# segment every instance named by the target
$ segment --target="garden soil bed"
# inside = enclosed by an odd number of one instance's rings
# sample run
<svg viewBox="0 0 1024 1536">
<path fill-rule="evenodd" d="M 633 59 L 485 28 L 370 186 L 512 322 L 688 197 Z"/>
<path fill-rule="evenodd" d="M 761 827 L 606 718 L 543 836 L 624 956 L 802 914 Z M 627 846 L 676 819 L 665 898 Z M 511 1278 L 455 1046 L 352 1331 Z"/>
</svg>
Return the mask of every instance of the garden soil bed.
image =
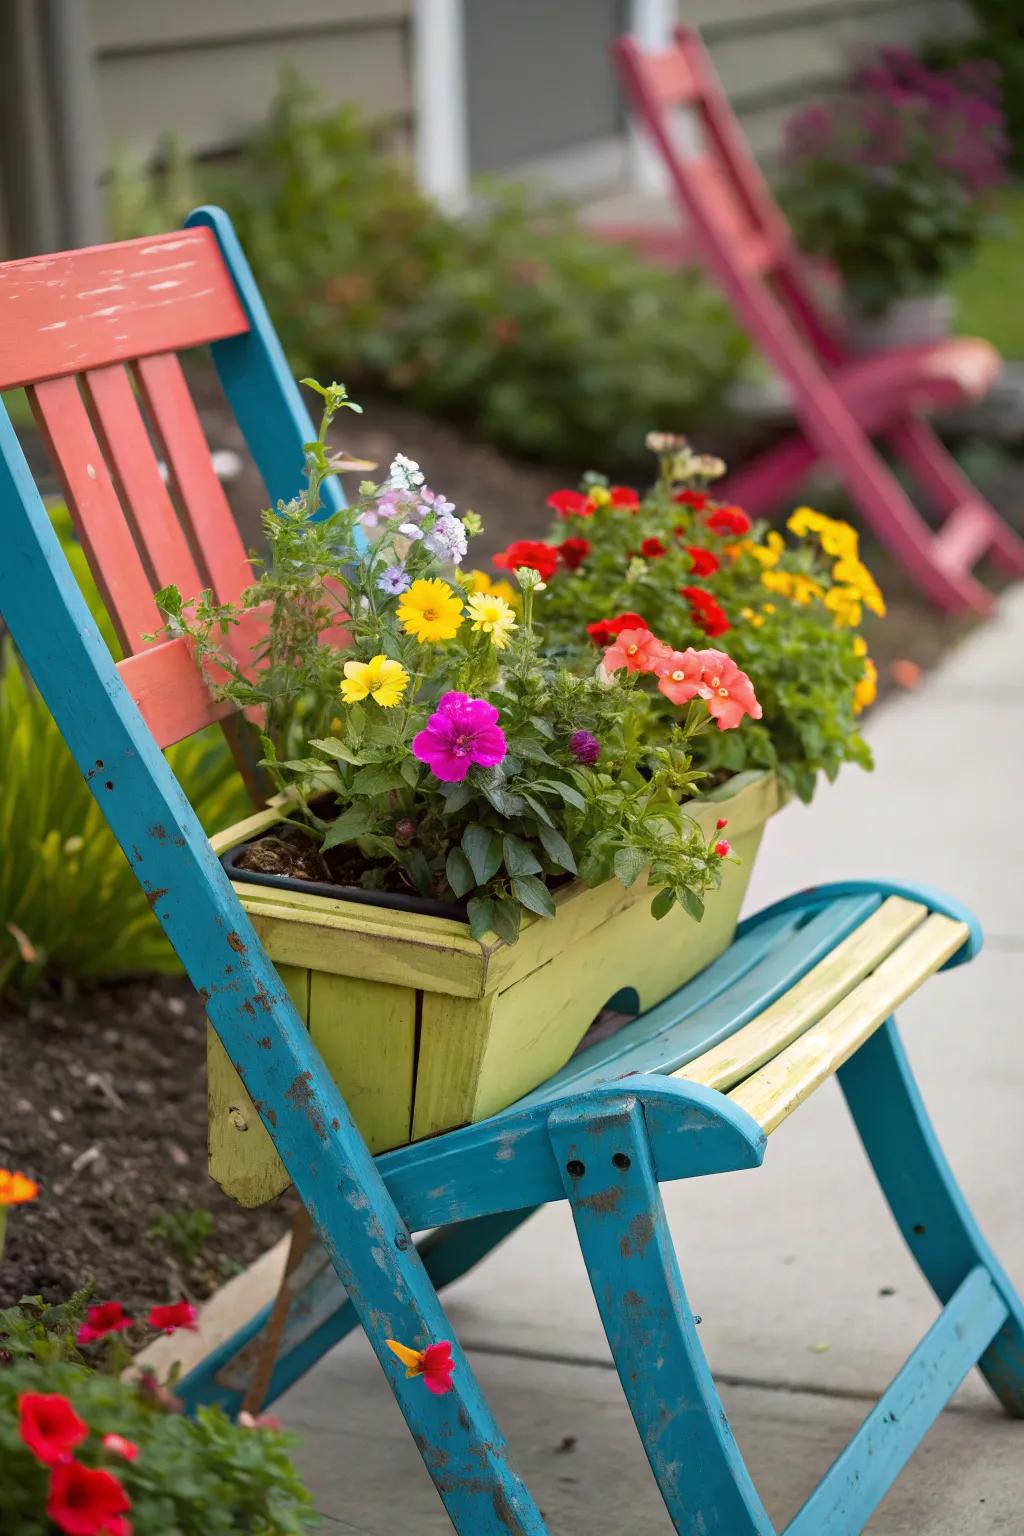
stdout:
<svg viewBox="0 0 1024 1536">
<path fill-rule="evenodd" d="M 185 981 L 164 977 L 150 982 L 123 983 L 69 998 L 43 994 L 24 1006 L 0 1006 L 0 1049 L 3 1115 L 0 1121 L 0 1166 L 20 1167 L 41 1184 L 38 1202 L 11 1210 L 6 1253 L 0 1264 L 0 1305 L 9 1305 L 25 1293 L 56 1301 L 91 1281 L 98 1299 L 119 1299 L 135 1312 L 184 1294 L 197 1302 L 253 1260 L 283 1234 L 289 1219 L 288 1197 L 262 1210 L 243 1211 L 222 1195 L 207 1173 L 206 1026 L 201 1004 Z M 212 1230 L 197 1259 L 187 1263 L 147 1231 L 159 1214 L 209 1212 Z"/>
</svg>

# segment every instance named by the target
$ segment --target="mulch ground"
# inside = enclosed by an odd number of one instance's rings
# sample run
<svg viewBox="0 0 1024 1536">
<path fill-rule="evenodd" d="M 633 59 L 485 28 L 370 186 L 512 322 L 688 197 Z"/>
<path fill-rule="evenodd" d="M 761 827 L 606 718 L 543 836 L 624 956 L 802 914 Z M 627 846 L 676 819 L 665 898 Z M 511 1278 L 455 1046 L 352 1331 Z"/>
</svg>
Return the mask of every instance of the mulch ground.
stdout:
<svg viewBox="0 0 1024 1536">
<path fill-rule="evenodd" d="M 198 1301 L 273 1243 L 288 1223 L 288 1199 L 257 1212 L 242 1211 L 220 1194 L 206 1172 L 205 1025 L 199 1003 L 183 980 L 109 985 L 103 990 L 42 994 L 26 1005 L 0 1004 L 0 1166 L 21 1167 L 43 1186 L 40 1201 L 12 1212 L 6 1256 L 0 1264 L 0 1306 L 28 1292 L 57 1300 L 89 1281 L 100 1299 L 116 1298 L 137 1309 L 184 1294 Z M 385 467 L 398 450 L 418 458 L 430 482 L 464 510 L 477 510 L 487 531 L 474 547 L 482 559 L 515 537 L 541 536 L 550 522 L 544 499 L 552 489 L 574 482 L 581 468 L 516 464 L 491 447 L 391 401 L 363 398 L 365 416 L 345 416 L 339 440 L 351 452 Z M 889 617 L 866 630 L 884 692 L 931 667 L 971 624 L 938 616 L 882 552 L 868 545 L 864 552 L 889 601 Z M 249 546 L 259 547 L 263 485 L 245 460 L 227 490 Z M 242 451 L 241 437 L 212 379 L 199 380 L 197 391 L 212 446 Z M 186 1261 L 175 1242 L 149 1233 L 160 1216 L 188 1230 L 198 1212 L 208 1212 L 210 1233 L 197 1256 Z M 999 506 L 1016 515 L 1024 504 L 1024 470 L 1012 461 L 986 489 Z"/>
</svg>

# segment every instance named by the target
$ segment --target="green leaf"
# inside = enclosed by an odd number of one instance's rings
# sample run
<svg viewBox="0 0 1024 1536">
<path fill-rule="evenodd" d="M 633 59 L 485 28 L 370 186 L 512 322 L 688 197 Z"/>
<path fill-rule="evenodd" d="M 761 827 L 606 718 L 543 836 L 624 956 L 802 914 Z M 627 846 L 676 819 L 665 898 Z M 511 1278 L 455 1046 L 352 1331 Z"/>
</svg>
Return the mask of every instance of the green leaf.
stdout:
<svg viewBox="0 0 1024 1536">
<path fill-rule="evenodd" d="M 651 903 L 651 914 L 656 919 L 662 919 L 671 911 L 675 903 L 675 894 L 669 886 L 658 891 Z"/>
<path fill-rule="evenodd" d="M 522 759 L 553 765 L 553 760 L 541 744 L 528 737 L 517 737 L 508 741 L 508 749 Z"/>
<path fill-rule="evenodd" d="M 561 868 L 573 874 L 578 871 L 574 855 L 568 843 L 559 831 L 552 826 L 541 824 L 538 828 L 539 839 L 550 859 Z"/>
<path fill-rule="evenodd" d="M 455 896 L 460 899 L 477 884 L 474 872 L 466 856 L 460 848 L 451 848 L 447 856 L 446 865 L 446 875 L 450 886 Z"/>
<path fill-rule="evenodd" d="M 497 904 L 491 897 L 472 897 L 467 904 L 467 912 L 471 936 L 479 942 L 489 933 L 495 930 L 495 923 L 497 919 Z"/>
<path fill-rule="evenodd" d="M 521 908 L 515 900 L 504 898 L 493 903 L 493 930 L 504 943 L 511 945 L 518 941 L 521 923 Z"/>
<path fill-rule="evenodd" d="M 535 787 L 541 787 L 550 788 L 557 792 L 566 803 L 581 811 L 586 811 L 586 802 L 582 794 L 575 787 L 560 780 L 537 780 Z"/>
<path fill-rule="evenodd" d="M 362 764 L 364 760 L 355 750 L 339 739 L 333 737 L 325 739 L 311 739 L 308 745 L 331 757 L 358 766 Z"/>
<path fill-rule="evenodd" d="M 417 847 L 405 851 L 402 857 L 403 864 L 410 875 L 419 894 L 427 898 L 436 898 L 437 893 L 427 860 L 422 850 Z"/>
<path fill-rule="evenodd" d="M 405 780 L 400 769 L 394 765 L 380 764 L 371 764 L 359 769 L 353 778 L 351 789 L 353 793 L 368 795 L 382 794 L 405 786 Z"/>
<path fill-rule="evenodd" d="M 633 847 L 622 847 L 615 853 L 613 868 L 616 876 L 625 887 L 631 887 L 649 862 L 647 857 L 640 850 Z"/>
<path fill-rule="evenodd" d="M 349 842 L 368 831 L 376 819 L 376 812 L 374 808 L 363 801 L 348 807 L 329 827 L 322 846 L 325 851 L 344 843 Z"/>
<path fill-rule="evenodd" d="M 687 887 L 677 889 L 676 895 L 677 899 L 686 912 L 697 921 L 701 921 L 704 915 L 705 905 L 702 899 L 693 891 Z"/>
<path fill-rule="evenodd" d="M 534 875 L 523 875 L 513 879 L 512 884 L 513 893 L 521 905 L 541 916 L 554 917 L 556 909 L 554 901 L 546 885 Z"/>
<path fill-rule="evenodd" d="M 518 793 L 524 802 L 534 814 L 538 821 L 549 827 L 554 826 L 551 814 L 541 800 L 521 789 Z"/>
<path fill-rule="evenodd" d="M 470 803 L 472 799 L 472 792 L 469 786 L 464 782 L 444 786 L 441 791 L 444 804 L 444 815 L 453 815 Z"/>
<path fill-rule="evenodd" d="M 521 814 L 523 807 L 523 801 L 519 796 L 509 791 L 500 779 L 482 779 L 480 786 L 485 796 L 497 812 L 506 820 Z"/>
<path fill-rule="evenodd" d="M 505 868 L 511 876 L 536 874 L 541 871 L 542 865 L 527 844 L 521 839 L 513 834 L 506 834 L 502 841 L 503 853 Z"/>
<path fill-rule="evenodd" d="M 420 769 L 418 761 L 412 757 L 406 757 L 400 765 L 400 771 L 405 781 L 410 787 L 414 788 L 418 785 Z"/>
<path fill-rule="evenodd" d="M 462 849 L 472 869 L 478 885 L 485 885 L 497 872 L 501 866 L 502 849 L 500 836 L 492 829 L 473 823 L 464 830 L 461 841 Z"/>
</svg>

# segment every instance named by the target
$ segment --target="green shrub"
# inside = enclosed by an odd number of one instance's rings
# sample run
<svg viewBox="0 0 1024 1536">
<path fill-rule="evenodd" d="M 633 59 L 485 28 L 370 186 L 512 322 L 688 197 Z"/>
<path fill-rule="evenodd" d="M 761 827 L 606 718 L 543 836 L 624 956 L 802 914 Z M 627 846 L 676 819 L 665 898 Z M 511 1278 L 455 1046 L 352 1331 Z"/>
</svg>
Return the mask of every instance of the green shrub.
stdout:
<svg viewBox="0 0 1024 1536">
<path fill-rule="evenodd" d="M 103 1471 L 115 1479 L 131 1508 L 127 1518 L 134 1536 L 297 1536 L 315 1524 L 310 1497 L 290 1462 L 291 1437 L 269 1428 L 244 1428 L 231 1423 L 220 1409 L 200 1409 L 194 1421 L 169 1410 L 169 1394 L 155 1384 L 149 1387 L 89 1368 L 73 1344 L 74 1329 L 84 1316 L 86 1299 L 81 1295 L 62 1307 L 43 1307 L 36 1298 L 0 1314 L 0 1339 L 10 1363 L 0 1369 L 0 1526 L 5 1536 L 50 1536 L 57 1528 L 44 1512 L 53 1475 L 25 1443 L 20 1428 L 19 1396 L 41 1394 L 63 1396 L 89 1432 L 73 1450 L 74 1465 Z M 103 1444 L 107 1435 L 122 1437 L 111 1446 Z M 102 1529 L 127 1529 L 116 1516 L 114 1525 Z"/>
<path fill-rule="evenodd" d="M 532 457 L 625 464 L 642 459 L 644 433 L 654 424 L 695 423 L 712 408 L 746 354 L 746 344 L 723 305 L 696 273 L 667 272 L 589 234 L 566 208 L 535 205 L 521 189 L 494 189 L 488 206 L 461 221 L 449 218 L 419 193 L 403 163 L 385 150 L 383 130 L 366 126 L 350 109 L 316 116 L 303 87 L 294 81 L 284 84 L 265 124 L 226 173 L 213 167 L 195 173 L 204 195 L 222 204 L 233 219 L 296 372 L 377 384 L 427 410 L 455 419 L 503 448 Z M 148 195 L 121 184 L 112 209 L 119 234 L 129 234 L 180 220 L 185 176 L 179 161 Z"/>
<path fill-rule="evenodd" d="M 9 639 L 0 650 L 0 917 L 0 990 L 28 990 L 48 972 L 81 979 L 179 969 L 177 961 L 44 703 L 23 670 Z M 217 727 L 170 748 L 169 761 L 208 831 L 231 823 L 247 805 L 238 775 Z M 54 519 L 75 575 L 110 645 L 114 644 L 112 631 L 65 511 L 58 509 Z"/>
</svg>

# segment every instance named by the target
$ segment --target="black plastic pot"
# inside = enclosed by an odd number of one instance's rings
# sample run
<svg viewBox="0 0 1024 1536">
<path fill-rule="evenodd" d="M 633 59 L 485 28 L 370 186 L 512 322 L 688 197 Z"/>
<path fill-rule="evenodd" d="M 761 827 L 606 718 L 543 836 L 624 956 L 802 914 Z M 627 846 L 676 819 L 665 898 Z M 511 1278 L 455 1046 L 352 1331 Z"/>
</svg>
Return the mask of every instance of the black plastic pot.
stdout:
<svg viewBox="0 0 1024 1536">
<path fill-rule="evenodd" d="M 329 897 L 341 901 L 452 919 L 467 922 L 465 910 L 456 904 L 406 893 L 367 890 L 357 886 L 349 886 L 272 874 L 238 867 L 237 860 L 253 843 L 241 843 L 223 854 L 220 861 L 230 879 L 235 882 L 268 886 L 273 888 Z"/>
</svg>

